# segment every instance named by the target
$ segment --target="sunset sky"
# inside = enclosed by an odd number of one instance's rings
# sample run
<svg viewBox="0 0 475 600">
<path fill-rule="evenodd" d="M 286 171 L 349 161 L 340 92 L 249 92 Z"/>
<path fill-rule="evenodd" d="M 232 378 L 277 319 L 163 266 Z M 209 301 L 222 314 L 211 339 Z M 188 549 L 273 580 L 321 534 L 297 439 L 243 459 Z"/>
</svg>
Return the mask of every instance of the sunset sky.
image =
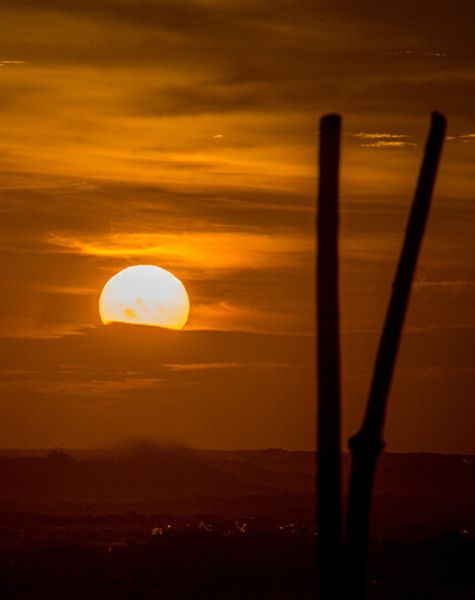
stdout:
<svg viewBox="0 0 475 600">
<path fill-rule="evenodd" d="M 453 2 L 332 0 L 314 1 L 123 0 L 2 0 L 0 52 L 0 288 L 0 447 L 98 447 L 134 437 L 207 448 L 313 448 L 315 431 L 314 318 L 314 227 L 318 120 L 329 111 L 343 114 L 341 205 L 341 272 L 344 440 L 358 428 L 432 109 L 448 117 L 448 132 L 390 399 L 386 430 L 387 450 L 475 453 L 474 355 L 475 79 L 474 3 L 470 0 Z M 183 280 L 191 300 L 190 321 L 181 333 L 140 326 L 101 325 L 97 305 L 102 287 L 118 270 L 134 264 L 156 264 Z"/>
</svg>

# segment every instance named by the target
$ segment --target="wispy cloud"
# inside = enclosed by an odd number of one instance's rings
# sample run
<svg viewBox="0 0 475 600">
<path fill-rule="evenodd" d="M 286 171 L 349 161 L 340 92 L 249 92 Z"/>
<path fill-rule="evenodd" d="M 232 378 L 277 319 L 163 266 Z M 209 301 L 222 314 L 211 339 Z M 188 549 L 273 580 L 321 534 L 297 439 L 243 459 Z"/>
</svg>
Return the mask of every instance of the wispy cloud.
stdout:
<svg viewBox="0 0 475 600">
<path fill-rule="evenodd" d="M 71 295 L 84 296 L 97 295 L 97 289 L 93 287 L 79 286 L 72 286 L 67 284 L 61 285 L 57 284 L 37 283 L 30 283 L 26 286 L 30 289 L 43 293 L 48 294 Z"/>
<path fill-rule="evenodd" d="M 400 50 L 396 51 L 389 52 L 389 55 L 394 56 L 415 56 L 430 57 L 439 58 L 448 57 L 448 53 L 436 51 L 412 50 Z"/>
<path fill-rule="evenodd" d="M 400 148 L 414 146 L 417 144 L 409 140 L 410 136 L 406 134 L 383 133 L 377 132 L 359 132 L 352 135 L 362 142 L 358 146 L 373 148 Z"/>
<path fill-rule="evenodd" d="M 229 269 L 258 269 L 276 265 L 290 265 L 300 256 L 313 248 L 313 240 L 304 236 L 279 234 L 269 235 L 247 232 L 215 232 L 209 231 L 201 232 L 191 231 L 176 234 L 156 233 L 124 233 L 102 236 L 78 237 L 71 235 L 51 234 L 46 237 L 48 244 L 58 252 L 69 252 L 98 257 L 109 257 L 127 259 L 160 259 L 162 263 L 202 268 L 206 271 L 212 269 L 224 270 Z"/>
<path fill-rule="evenodd" d="M 165 368 L 174 371 L 192 371 L 211 370 L 234 369 L 238 369 L 244 367 L 244 363 L 234 362 L 216 362 L 214 363 L 184 363 L 168 364 L 164 365 Z"/>
<path fill-rule="evenodd" d="M 407 147 L 416 146 L 416 144 L 412 142 L 403 141 L 383 140 L 382 140 L 371 143 L 359 144 L 363 147 L 382 148 L 400 148 Z"/>
<path fill-rule="evenodd" d="M 69 336 L 80 335 L 91 326 L 90 324 L 65 322 L 58 323 L 40 322 L 37 319 L 19 315 L 17 316 L 11 316 L 3 317 L 0 321 L 0 337 L 8 338 L 36 339 L 40 340 L 57 339 Z"/>
<path fill-rule="evenodd" d="M 230 361 L 226 362 L 216 362 L 184 363 L 164 364 L 164 368 L 174 371 L 190 371 L 234 369 L 259 370 L 264 370 L 294 367 L 294 365 L 290 365 L 286 363 L 258 362 L 235 362 Z"/>
<path fill-rule="evenodd" d="M 475 286 L 475 282 L 466 280 L 423 280 L 419 281 L 415 281 L 414 285 L 418 287 L 422 287 L 435 288 L 439 287 L 444 288 L 466 288 Z"/>
<path fill-rule="evenodd" d="M 366 140 L 371 139 L 397 139 L 410 137 L 408 135 L 402 134 L 378 133 L 364 132 L 354 133 L 354 137 Z"/>
<path fill-rule="evenodd" d="M 166 380 L 155 378 L 133 378 L 112 380 L 96 379 L 90 379 L 83 381 L 77 379 L 73 379 L 69 381 L 62 381 L 46 380 L 39 378 L 33 378 L 27 379 L 24 377 L 17 380 L 7 380 L 0 383 L 0 389 L 6 392 L 10 390 L 16 392 L 20 390 L 27 392 L 38 394 L 47 394 L 62 397 L 67 396 L 71 396 L 79 398 L 116 397 L 122 396 L 128 392 L 143 389 L 154 388 L 159 385 L 166 382 Z"/>
<path fill-rule="evenodd" d="M 19 60 L 0 60 L 0 69 L 1 67 L 10 66 L 14 66 L 27 64 L 27 61 Z"/>
<path fill-rule="evenodd" d="M 211 301 L 204 303 L 198 303 L 192 306 L 189 322 L 186 329 L 201 331 L 233 331 L 266 333 L 271 332 L 275 333 L 298 332 L 305 332 L 309 330 L 308 316 L 305 310 L 302 315 L 264 306 L 250 306 L 244 302 L 238 303 L 221 300 L 216 302 Z"/>
<path fill-rule="evenodd" d="M 459 144 L 469 144 L 475 141 L 475 133 L 468 133 L 466 134 L 455 135 L 447 136 L 446 138 L 448 142 Z"/>
</svg>

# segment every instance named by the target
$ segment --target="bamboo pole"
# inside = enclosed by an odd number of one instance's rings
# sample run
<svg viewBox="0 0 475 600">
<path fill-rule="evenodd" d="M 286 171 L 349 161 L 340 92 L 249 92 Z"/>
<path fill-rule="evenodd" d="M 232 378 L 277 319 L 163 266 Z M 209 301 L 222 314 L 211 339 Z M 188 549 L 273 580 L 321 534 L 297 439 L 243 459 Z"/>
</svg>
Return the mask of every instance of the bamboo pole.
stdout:
<svg viewBox="0 0 475 600">
<path fill-rule="evenodd" d="M 341 557 L 340 456 L 340 368 L 338 282 L 338 183 L 341 119 L 339 115 L 332 114 L 321 118 L 320 130 L 319 181 L 317 231 L 318 257 L 317 262 L 317 324 L 318 328 L 317 345 L 318 388 L 317 461 L 318 519 L 319 525 L 318 546 L 320 585 L 320 600 L 326 600 L 336 597 L 336 586 L 340 580 L 339 567 Z"/>
<path fill-rule="evenodd" d="M 359 600 L 365 597 L 367 581 L 367 559 L 372 488 L 377 460 L 384 446 L 382 437 L 387 400 L 418 255 L 425 228 L 436 175 L 445 133 L 446 121 L 444 115 L 434 112 L 432 116 L 432 123 L 407 228 L 379 347 L 365 415 L 360 431 L 350 439 L 349 444 L 352 455 L 352 464 L 349 497 L 347 531 L 349 581 L 348 596 Z"/>
</svg>

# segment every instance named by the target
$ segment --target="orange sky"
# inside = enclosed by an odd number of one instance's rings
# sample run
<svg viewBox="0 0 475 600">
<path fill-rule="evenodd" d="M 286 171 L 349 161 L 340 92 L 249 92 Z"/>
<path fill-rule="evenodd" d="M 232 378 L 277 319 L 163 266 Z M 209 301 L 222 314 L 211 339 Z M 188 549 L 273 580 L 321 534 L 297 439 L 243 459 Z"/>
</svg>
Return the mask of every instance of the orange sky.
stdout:
<svg viewBox="0 0 475 600">
<path fill-rule="evenodd" d="M 0 447 L 91 447 L 139 437 L 203 447 L 314 447 L 314 331 L 313 248 L 316 135 L 320 115 L 330 111 L 343 113 L 341 276 L 345 438 L 357 428 L 366 396 L 376 347 L 428 127 L 430 111 L 437 108 L 448 116 L 448 134 L 390 401 L 386 434 L 389 451 L 475 452 L 473 392 L 474 304 L 475 70 L 472 2 L 432 3 L 429 16 L 424 2 L 374 3 L 347 0 L 262 2 L 87 0 L 4 0 L 1 5 L 0 76 L 0 186 L 1 308 Z M 192 305 L 189 325 L 182 333 L 100 324 L 96 303 L 103 285 L 119 269 L 138 263 L 157 264 L 175 273 L 187 286 Z"/>
</svg>

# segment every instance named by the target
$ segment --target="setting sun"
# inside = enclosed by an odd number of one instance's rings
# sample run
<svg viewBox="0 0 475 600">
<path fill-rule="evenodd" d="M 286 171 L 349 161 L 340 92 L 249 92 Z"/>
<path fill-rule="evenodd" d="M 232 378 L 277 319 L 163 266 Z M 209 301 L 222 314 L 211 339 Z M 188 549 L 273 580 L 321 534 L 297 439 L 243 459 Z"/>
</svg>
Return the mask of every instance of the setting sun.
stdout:
<svg viewBox="0 0 475 600">
<path fill-rule="evenodd" d="M 99 302 L 99 313 L 103 323 L 120 322 L 169 328 L 174 329 L 182 329 L 188 318 L 190 306 L 188 295 L 182 282 L 171 273 L 157 266 L 149 265 L 137 265 L 125 269 L 119 272 L 110 279 L 103 288 Z"/>
</svg>

